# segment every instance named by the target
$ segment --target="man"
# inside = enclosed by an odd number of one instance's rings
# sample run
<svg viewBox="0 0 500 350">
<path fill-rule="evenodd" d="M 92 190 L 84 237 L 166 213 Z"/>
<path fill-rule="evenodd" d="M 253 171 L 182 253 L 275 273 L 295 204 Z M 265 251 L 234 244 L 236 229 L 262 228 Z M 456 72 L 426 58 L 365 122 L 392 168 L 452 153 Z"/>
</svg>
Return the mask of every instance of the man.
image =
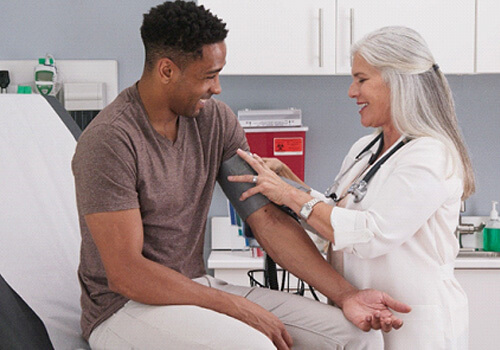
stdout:
<svg viewBox="0 0 500 350">
<path fill-rule="evenodd" d="M 390 313 L 388 306 L 407 313 L 407 306 L 378 291 L 357 291 L 327 264 L 300 226 L 272 204 L 267 204 L 250 214 L 247 221 L 260 243 L 279 264 L 310 283 L 340 306 L 351 323 L 344 318 L 340 309 L 297 296 L 264 289 L 233 286 L 205 275 L 203 260 L 204 231 L 214 186 L 222 165 L 236 154 L 238 148 L 248 149 L 242 128 L 229 108 L 210 96 L 220 93 L 219 74 L 225 64 L 226 48 L 224 42 L 227 32 L 224 23 L 203 8 L 189 2 L 176 1 L 163 3 L 145 15 L 141 31 L 146 53 L 144 72 L 138 83 L 125 90 L 95 118 L 80 137 L 73 163 L 82 236 L 81 259 L 78 273 L 82 289 L 82 329 L 92 348 L 147 349 L 273 349 L 301 348 L 305 349 L 381 347 L 381 336 L 375 331 L 367 333 L 359 330 L 400 328 L 402 322 Z"/>
</svg>

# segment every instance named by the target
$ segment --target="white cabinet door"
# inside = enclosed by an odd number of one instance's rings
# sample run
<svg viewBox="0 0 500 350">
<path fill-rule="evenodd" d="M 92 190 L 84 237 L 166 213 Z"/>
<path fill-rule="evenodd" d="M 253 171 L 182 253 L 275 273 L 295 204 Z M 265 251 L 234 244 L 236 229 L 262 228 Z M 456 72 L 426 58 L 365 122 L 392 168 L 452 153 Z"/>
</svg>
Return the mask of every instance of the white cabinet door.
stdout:
<svg viewBox="0 0 500 350">
<path fill-rule="evenodd" d="M 500 72 L 500 2 L 497 0 L 477 0 L 478 9 L 477 22 L 477 72 L 485 73 Z"/>
<path fill-rule="evenodd" d="M 421 0 L 417 1 L 401 0 L 338 0 L 338 22 L 337 73 L 350 73 L 350 44 L 360 39 L 366 34 L 381 27 L 393 25 L 400 25 L 409 27 L 420 33 L 426 41 L 436 61 L 445 73 L 470 73 L 474 71 L 474 42 L 475 20 L 475 0 Z M 499 32 L 495 32 L 497 37 Z"/>
<path fill-rule="evenodd" d="M 335 74 L 335 0 L 292 1 L 288 0 L 198 0 L 198 5 L 203 5 L 225 22 L 229 31 L 226 41 L 227 47 L 226 66 L 221 74 L 246 75 L 296 75 Z"/>
<path fill-rule="evenodd" d="M 500 269 L 455 269 L 455 276 L 467 294 L 469 302 L 469 349 L 473 350 L 486 349 L 498 349 L 500 342 L 500 299 L 499 295 L 500 291 Z"/>
</svg>

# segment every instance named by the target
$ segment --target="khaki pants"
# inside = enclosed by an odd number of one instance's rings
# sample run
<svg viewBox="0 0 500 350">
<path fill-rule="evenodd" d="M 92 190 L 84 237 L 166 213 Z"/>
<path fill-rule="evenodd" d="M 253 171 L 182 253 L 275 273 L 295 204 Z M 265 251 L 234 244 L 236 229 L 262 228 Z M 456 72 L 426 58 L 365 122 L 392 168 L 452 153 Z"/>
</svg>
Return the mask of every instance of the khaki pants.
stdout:
<svg viewBox="0 0 500 350">
<path fill-rule="evenodd" d="M 257 350 L 276 349 L 271 341 L 264 335 L 255 329 L 240 321 L 223 314 L 195 306 L 183 305 L 152 306 L 129 301 L 125 306 L 96 328 L 91 334 L 89 342 L 92 349 L 145 349 L 149 350 L 160 349 L 190 350 L 201 349 L 253 349 Z M 281 319 L 294 341 L 293 349 L 383 349 L 383 343 L 380 331 L 363 332 L 345 319 L 340 309 L 304 297 L 263 288 L 235 286 L 209 276 L 204 276 L 193 281 L 230 293 L 240 295 L 272 312 Z"/>
</svg>

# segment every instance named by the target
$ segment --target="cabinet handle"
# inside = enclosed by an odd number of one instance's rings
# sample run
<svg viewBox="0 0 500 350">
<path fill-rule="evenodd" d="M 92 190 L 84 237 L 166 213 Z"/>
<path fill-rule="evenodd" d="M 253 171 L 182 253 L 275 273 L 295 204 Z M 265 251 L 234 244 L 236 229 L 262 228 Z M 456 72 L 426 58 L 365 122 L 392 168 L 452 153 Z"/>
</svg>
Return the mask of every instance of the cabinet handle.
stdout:
<svg viewBox="0 0 500 350">
<path fill-rule="evenodd" d="M 319 67 L 323 67 L 323 10 L 321 7 L 319 10 Z"/>
</svg>

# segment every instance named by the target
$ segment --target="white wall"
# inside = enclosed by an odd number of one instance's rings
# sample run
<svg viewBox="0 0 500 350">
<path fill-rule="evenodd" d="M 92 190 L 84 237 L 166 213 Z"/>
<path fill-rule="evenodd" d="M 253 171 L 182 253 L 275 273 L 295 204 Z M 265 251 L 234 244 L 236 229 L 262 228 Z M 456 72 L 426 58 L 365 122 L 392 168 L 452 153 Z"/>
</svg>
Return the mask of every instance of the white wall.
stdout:
<svg viewBox="0 0 500 350">
<path fill-rule="evenodd" d="M 143 14 L 161 2 L 153 0 L 48 0 L 43 1 L 27 0 L 10 1 L 4 0 L 0 2 L 0 20 L 2 31 L 0 38 L 0 60 L 23 59 L 35 59 L 51 52 L 56 59 L 113 59 L 119 62 L 119 90 L 134 83 L 141 75 L 144 55 L 139 30 Z M 360 126 L 356 106 L 346 95 L 351 78 L 343 76 L 325 77 L 252 76 L 246 77 L 221 77 L 223 92 L 220 98 L 228 103 L 235 112 L 242 108 L 302 108 L 305 125 L 309 126 L 306 145 L 306 181 L 321 190 L 329 185 L 344 155 L 354 140 L 367 131 Z M 477 176 L 477 192 L 467 203 L 467 215 L 488 215 L 491 199 L 500 200 L 500 114 L 497 101 L 500 97 L 500 75 L 482 75 L 448 76 L 455 96 L 459 120 L 471 150 Z M 226 210 L 226 202 L 221 192 L 217 190 L 210 215 L 222 215 Z"/>
</svg>

